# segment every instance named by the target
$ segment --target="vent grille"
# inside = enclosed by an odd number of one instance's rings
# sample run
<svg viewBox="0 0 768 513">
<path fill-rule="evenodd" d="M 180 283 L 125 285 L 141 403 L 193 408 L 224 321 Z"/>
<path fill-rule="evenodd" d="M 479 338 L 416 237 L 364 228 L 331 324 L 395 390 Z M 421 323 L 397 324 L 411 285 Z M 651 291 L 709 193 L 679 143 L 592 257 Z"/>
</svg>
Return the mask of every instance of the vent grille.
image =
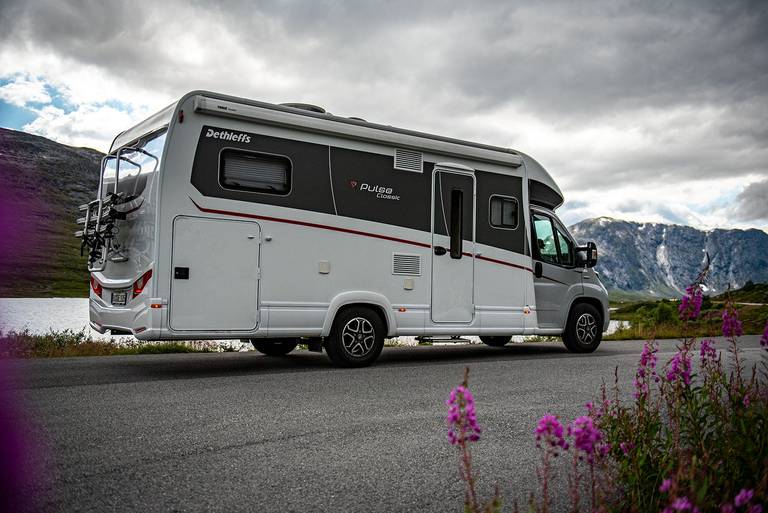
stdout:
<svg viewBox="0 0 768 513">
<path fill-rule="evenodd" d="M 411 254 L 393 253 L 393 263 L 392 274 L 398 275 L 421 276 L 421 259 L 419 254 Z"/>
<path fill-rule="evenodd" d="M 395 149 L 394 168 L 396 169 L 421 173 L 423 170 L 423 160 L 421 152 L 397 148 Z"/>
</svg>

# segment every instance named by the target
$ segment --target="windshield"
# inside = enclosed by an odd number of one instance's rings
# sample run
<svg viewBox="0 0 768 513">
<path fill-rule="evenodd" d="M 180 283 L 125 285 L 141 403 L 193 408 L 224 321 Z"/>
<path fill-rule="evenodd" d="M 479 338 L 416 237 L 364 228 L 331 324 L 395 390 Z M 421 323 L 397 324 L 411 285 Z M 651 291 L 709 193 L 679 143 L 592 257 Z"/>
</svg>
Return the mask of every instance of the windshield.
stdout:
<svg viewBox="0 0 768 513">
<path fill-rule="evenodd" d="M 113 156 L 109 157 L 105 165 L 102 193 L 102 197 L 106 197 L 110 193 L 124 193 L 123 201 L 129 201 L 143 195 L 155 172 L 159 169 L 162 152 L 165 142 L 167 131 L 163 130 L 162 132 L 150 135 L 131 148 L 124 148 L 120 154 L 121 158 L 117 178 L 117 190 L 115 190 L 115 182 L 117 165 L 117 158 Z"/>
</svg>

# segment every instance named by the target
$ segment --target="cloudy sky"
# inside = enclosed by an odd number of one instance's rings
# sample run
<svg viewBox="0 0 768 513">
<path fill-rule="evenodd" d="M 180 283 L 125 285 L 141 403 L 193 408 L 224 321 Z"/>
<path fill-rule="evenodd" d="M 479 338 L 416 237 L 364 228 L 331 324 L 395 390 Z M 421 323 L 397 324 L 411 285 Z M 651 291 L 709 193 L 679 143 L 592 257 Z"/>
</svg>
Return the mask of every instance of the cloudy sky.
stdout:
<svg viewBox="0 0 768 513">
<path fill-rule="evenodd" d="M 336 114 L 519 149 L 533 155 L 551 172 L 567 196 L 561 215 L 567 223 L 601 215 L 632 220 L 686 224 L 702 227 L 768 227 L 768 2 L 670 0 L 570 2 L 505 1 L 487 2 L 347 1 L 146 1 L 3 0 L 0 10 L 0 125 L 42 135 L 63 143 L 105 149 L 115 134 L 192 89 L 208 89 L 271 102 L 301 101 L 321 105 Z"/>
</svg>

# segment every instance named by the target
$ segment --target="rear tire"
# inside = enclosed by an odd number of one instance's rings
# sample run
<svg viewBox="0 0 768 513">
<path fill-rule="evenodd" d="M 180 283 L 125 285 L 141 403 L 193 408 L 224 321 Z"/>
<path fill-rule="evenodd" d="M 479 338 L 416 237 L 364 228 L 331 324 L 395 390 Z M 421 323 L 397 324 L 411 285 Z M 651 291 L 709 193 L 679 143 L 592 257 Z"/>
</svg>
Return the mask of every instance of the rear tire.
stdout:
<svg viewBox="0 0 768 513">
<path fill-rule="evenodd" d="M 340 367 L 363 367 L 372 364 L 379 356 L 384 346 L 385 324 L 377 312 L 367 307 L 353 307 L 341 311 L 336 317 L 325 345 L 326 353 L 333 364 Z"/>
<path fill-rule="evenodd" d="M 578 303 L 571 309 L 565 331 L 562 336 L 564 344 L 569 351 L 575 353 L 590 353 L 596 350 L 602 339 L 602 316 L 595 307 L 587 303 Z"/>
<path fill-rule="evenodd" d="M 481 336 L 480 340 L 485 344 L 492 347 L 502 347 L 509 343 L 512 337 L 506 336 Z"/>
<path fill-rule="evenodd" d="M 265 355 L 270 356 L 285 356 L 298 346 L 298 339 L 290 338 L 284 339 L 267 339 L 263 340 L 251 339 L 251 342 L 255 349 Z"/>
</svg>

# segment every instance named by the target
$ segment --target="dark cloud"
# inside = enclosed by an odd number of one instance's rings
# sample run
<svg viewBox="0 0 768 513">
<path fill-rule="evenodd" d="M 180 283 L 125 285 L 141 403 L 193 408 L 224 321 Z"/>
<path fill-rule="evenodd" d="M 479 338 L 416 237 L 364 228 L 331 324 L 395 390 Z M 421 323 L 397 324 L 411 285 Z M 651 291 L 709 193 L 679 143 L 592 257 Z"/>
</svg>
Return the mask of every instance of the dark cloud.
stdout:
<svg viewBox="0 0 768 513">
<path fill-rule="evenodd" d="M 579 148 L 545 141 L 552 151 L 541 160 L 569 190 L 610 189 L 620 185 L 654 183 L 678 184 L 695 180 L 756 175 L 768 168 L 768 7 L 768 2 L 697 0 L 507 2 L 369 1 L 360 2 L 269 0 L 254 2 L 231 0 L 131 4 L 117 0 L 5 0 L 0 8 L 0 45 L 24 45 L 68 59 L 73 65 L 93 66 L 137 88 L 177 96 L 192 88 L 210 88 L 270 101 L 307 101 L 323 105 L 333 112 L 531 151 L 530 127 L 514 117 L 525 115 L 550 128 L 541 137 L 565 139 L 586 129 L 597 128 L 594 136 L 578 139 Z M 511 112 L 507 125 L 478 126 L 466 120 L 491 118 Z"/>
<path fill-rule="evenodd" d="M 741 220 L 748 221 L 768 221 L 768 179 L 762 181 L 749 184 L 744 189 L 737 197 L 737 204 L 736 214 Z"/>
</svg>

